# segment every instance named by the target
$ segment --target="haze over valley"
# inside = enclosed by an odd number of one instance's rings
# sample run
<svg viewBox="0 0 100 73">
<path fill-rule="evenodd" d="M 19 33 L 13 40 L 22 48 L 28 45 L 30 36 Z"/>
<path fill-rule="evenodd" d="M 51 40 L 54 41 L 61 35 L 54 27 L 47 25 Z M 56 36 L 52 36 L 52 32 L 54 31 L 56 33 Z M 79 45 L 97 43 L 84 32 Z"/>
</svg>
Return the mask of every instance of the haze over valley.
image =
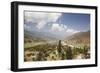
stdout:
<svg viewBox="0 0 100 73">
<path fill-rule="evenodd" d="M 65 60 L 82 59 L 89 59 L 90 57 L 90 25 L 90 15 L 88 14 L 69 13 L 61 13 L 43 12 L 25 11 L 24 14 L 25 14 L 24 17 L 24 60 L 25 62 L 36 61 L 46 61 L 51 60 L 49 61 L 56 60 Z"/>
</svg>

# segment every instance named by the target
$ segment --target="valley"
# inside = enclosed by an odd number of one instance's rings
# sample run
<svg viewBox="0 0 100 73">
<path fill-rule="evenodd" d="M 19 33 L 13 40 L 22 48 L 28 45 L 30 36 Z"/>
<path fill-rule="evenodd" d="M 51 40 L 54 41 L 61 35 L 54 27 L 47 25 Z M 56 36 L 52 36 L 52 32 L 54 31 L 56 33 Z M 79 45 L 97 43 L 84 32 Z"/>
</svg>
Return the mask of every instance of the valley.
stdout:
<svg viewBox="0 0 100 73">
<path fill-rule="evenodd" d="M 75 60 L 80 59 L 89 59 L 90 57 L 90 31 L 86 31 L 88 32 L 80 32 L 70 36 L 62 40 L 59 39 L 54 37 L 55 36 L 49 36 L 45 34 L 44 36 L 44 34 L 40 35 L 42 34 L 31 33 L 27 32 L 27 34 L 25 31 L 24 38 L 24 60 L 25 62 L 38 61 L 47 61 L 51 60 L 49 61 L 56 60 L 70 60 L 77 59 Z"/>
</svg>

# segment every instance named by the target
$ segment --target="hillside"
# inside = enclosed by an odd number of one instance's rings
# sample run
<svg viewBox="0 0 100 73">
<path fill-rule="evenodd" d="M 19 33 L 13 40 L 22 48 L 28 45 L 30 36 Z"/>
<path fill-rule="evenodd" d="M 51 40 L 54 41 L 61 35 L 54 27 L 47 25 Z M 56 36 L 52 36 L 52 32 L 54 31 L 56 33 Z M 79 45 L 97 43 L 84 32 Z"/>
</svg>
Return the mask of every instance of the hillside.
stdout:
<svg viewBox="0 0 100 73">
<path fill-rule="evenodd" d="M 39 37 L 38 38 L 34 32 L 34 34 L 29 32 L 30 31 L 24 31 L 24 42 L 34 42 L 32 41 L 36 42 L 40 42 L 39 41 L 45 42 L 45 40 Z"/>
<path fill-rule="evenodd" d="M 58 39 L 52 35 L 54 34 L 50 34 L 49 32 L 49 34 L 45 32 L 41 32 L 35 31 L 32 32 L 24 30 L 24 41 L 27 42 L 31 42 L 32 41 L 36 42 L 40 42 L 53 41 Z"/>
<path fill-rule="evenodd" d="M 88 32 L 81 32 L 74 34 L 73 35 L 66 38 L 65 41 L 69 44 L 75 45 L 79 44 L 83 44 L 86 45 L 90 44 L 90 31 L 86 31 Z"/>
</svg>

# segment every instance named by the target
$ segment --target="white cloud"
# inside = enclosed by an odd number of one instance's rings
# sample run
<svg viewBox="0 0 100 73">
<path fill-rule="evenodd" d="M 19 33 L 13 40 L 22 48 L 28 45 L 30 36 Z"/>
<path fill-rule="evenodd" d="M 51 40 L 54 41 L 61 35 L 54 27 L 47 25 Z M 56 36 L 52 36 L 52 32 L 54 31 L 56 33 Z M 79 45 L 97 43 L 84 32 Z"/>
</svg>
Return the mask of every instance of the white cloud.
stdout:
<svg viewBox="0 0 100 73">
<path fill-rule="evenodd" d="M 72 29 L 68 28 L 66 25 L 62 24 L 55 23 L 53 24 L 52 25 L 51 30 L 57 32 L 55 31 L 59 31 L 67 33 L 71 33 L 71 34 L 79 32 L 79 31 Z"/>
<path fill-rule="evenodd" d="M 52 31 L 50 32 L 54 33 L 64 36 L 72 35 L 73 34 L 78 32 L 80 32 L 74 29 L 69 28 L 68 26 L 64 24 L 60 24 L 56 22 L 61 16 L 63 14 L 59 13 L 53 13 L 39 12 L 25 12 L 25 20 L 26 24 L 24 26 L 25 29 L 29 30 L 33 30 L 34 25 L 36 27 L 34 28 L 42 29 L 43 28 L 47 28 L 44 26 L 48 25 L 51 27 L 46 31 Z M 31 26 L 27 23 L 31 22 Z M 25 26 L 26 25 L 28 26 Z"/>
<path fill-rule="evenodd" d="M 61 26 L 60 25 L 60 24 L 55 23 L 53 24 L 52 25 L 51 30 L 54 31 L 64 31 L 65 29 Z M 63 25 L 62 23 L 61 25 Z"/>
<path fill-rule="evenodd" d="M 26 22 L 30 22 L 35 23 L 35 26 L 39 29 L 43 28 L 47 23 L 52 22 L 56 22 L 58 18 L 63 14 L 59 13 L 53 13 L 39 12 L 25 12 L 25 20 Z"/>
<path fill-rule="evenodd" d="M 41 21 L 37 23 L 36 27 L 39 29 L 43 28 L 46 24 L 46 22 L 45 21 Z"/>
<path fill-rule="evenodd" d="M 72 34 L 76 33 L 80 32 L 79 31 L 72 29 L 67 29 L 66 32 L 68 33 L 72 33 Z"/>
</svg>

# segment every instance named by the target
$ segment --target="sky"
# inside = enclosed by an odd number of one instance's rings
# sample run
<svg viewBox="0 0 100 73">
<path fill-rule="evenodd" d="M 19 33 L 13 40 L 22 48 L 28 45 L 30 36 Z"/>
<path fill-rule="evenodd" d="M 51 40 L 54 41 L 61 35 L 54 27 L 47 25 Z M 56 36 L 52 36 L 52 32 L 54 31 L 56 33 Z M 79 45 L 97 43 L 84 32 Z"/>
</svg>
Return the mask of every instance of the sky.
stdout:
<svg viewBox="0 0 100 73">
<path fill-rule="evenodd" d="M 80 32 L 82 32 L 90 30 L 90 14 L 74 13 L 62 13 L 46 12 L 40 12 L 28 11 L 24 11 L 24 30 L 26 30 L 32 32 L 42 32 L 46 33 L 45 32 L 49 34 L 49 33 L 52 34 L 53 34 L 60 37 L 73 35 L 74 34 Z"/>
</svg>

